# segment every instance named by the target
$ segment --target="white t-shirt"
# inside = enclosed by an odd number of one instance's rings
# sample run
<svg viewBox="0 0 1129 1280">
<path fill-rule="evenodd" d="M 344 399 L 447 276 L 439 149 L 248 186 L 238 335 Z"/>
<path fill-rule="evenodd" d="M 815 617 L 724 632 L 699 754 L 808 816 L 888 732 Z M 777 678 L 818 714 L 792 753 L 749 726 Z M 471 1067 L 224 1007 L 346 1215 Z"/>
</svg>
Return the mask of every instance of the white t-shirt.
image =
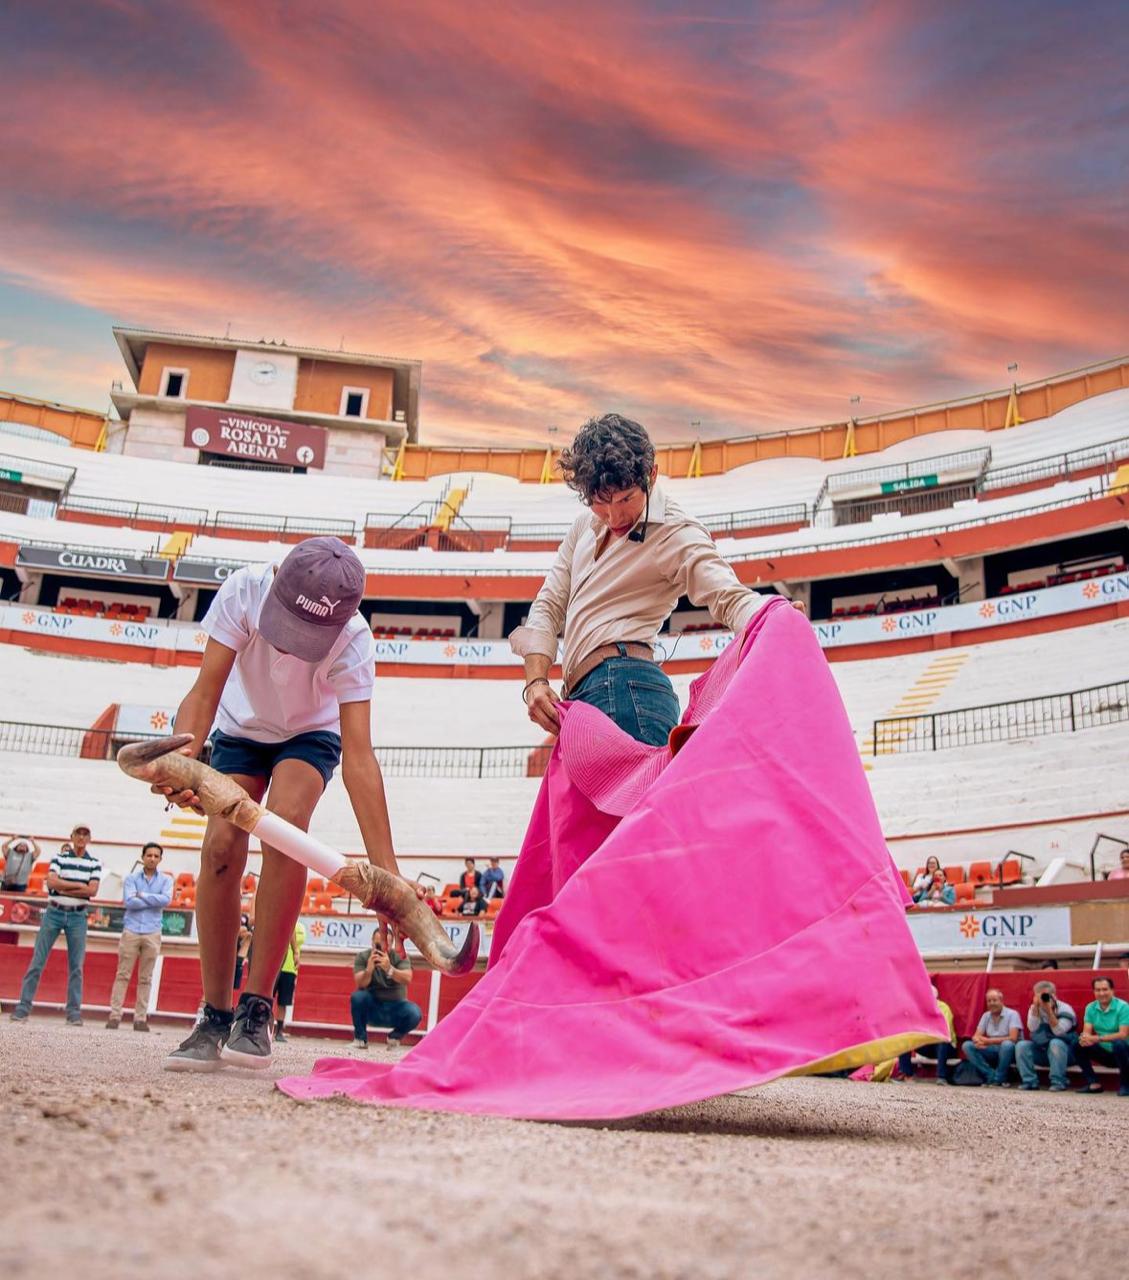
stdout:
<svg viewBox="0 0 1129 1280">
<path fill-rule="evenodd" d="M 371 631 L 361 615 L 354 613 L 325 659 L 316 664 L 279 652 L 259 634 L 257 627 L 262 604 L 273 582 L 274 565 L 246 566 L 231 574 L 219 589 L 201 625 L 208 635 L 239 654 L 221 697 L 214 727 L 223 733 L 262 742 L 279 742 L 308 731 L 340 732 L 340 704 L 371 700 L 374 682 L 375 645 Z"/>
</svg>

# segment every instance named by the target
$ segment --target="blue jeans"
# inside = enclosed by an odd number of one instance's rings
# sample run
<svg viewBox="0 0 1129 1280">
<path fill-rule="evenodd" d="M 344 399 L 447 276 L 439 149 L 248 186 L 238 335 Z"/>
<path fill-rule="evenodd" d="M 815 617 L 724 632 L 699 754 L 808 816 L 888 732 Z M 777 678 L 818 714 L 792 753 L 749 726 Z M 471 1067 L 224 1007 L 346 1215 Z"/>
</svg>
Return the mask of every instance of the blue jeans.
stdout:
<svg viewBox="0 0 1129 1280">
<path fill-rule="evenodd" d="M 569 699 L 588 703 L 603 712 L 620 728 L 638 741 L 655 746 L 666 745 L 670 732 L 679 722 L 681 709 L 670 680 L 657 664 L 643 659 L 618 657 L 607 659 L 582 679 L 575 689 L 569 691 Z"/>
<path fill-rule="evenodd" d="M 66 1003 L 67 1020 L 77 1020 L 81 1015 L 83 988 L 83 970 L 87 933 L 87 912 L 83 910 L 68 911 L 49 905 L 44 911 L 31 960 L 22 983 L 19 1000 L 13 1012 L 20 1017 L 28 1017 L 50 951 L 60 933 L 65 933 L 69 966 Z"/>
<path fill-rule="evenodd" d="M 1071 1058 L 1071 1043 L 1061 1038 L 1054 1038 L 1046 1045 L 1037 1045 L 1031 1041 L 1020 1041 L 1016 1047 L 1016 1061 L 1022 1082 L 1029 1087 L 1037 1087 L 1038 1079 L 1035 1069 L 1036 1064 L 1049 1067 L 1051 1085 L 1057 1088 L 1067 1088 L 1067 1071 Z"/>
<path fill-rule="evenodd" d="M 366 990 L 357 989 L 351 994 L 350 1007 L 355 1039 L 367 1043 L 367 1030 L 369 1026 L 389 1027 L 391 1038 L 401 1039 L 417 1027 L 423 1015 L 419 1005 L 405 999 L 393 1000 L 379 1000 Z"/>
<path fill-rule="evenodd" d="M 919 1047 L 916 1052 L 922 1056 L 935 1059 L 937 1063 L 936 1076 L 938 1080 L 947 1081 L 949 1077 L 948 1064 L 950 1056 L 956 1051 L 950 1042 L 945 1041 Z M 906 1077 L 917 1075 L 912 1053 L 906 1053 L 899 1056 L 898 1063 L 901 1074 Z"/>
<path fill-rule="evenodd" d="M 966 1040 L 962 1046 L 965 1057 L 969 1060 L 987 1083 L 1000 1085 L 1007 1081 L 1008 1074 L 1015 1058 L 1016 1043 L 1009 1040 L 980 1049 L 970 1040 Z"/>
</svg>

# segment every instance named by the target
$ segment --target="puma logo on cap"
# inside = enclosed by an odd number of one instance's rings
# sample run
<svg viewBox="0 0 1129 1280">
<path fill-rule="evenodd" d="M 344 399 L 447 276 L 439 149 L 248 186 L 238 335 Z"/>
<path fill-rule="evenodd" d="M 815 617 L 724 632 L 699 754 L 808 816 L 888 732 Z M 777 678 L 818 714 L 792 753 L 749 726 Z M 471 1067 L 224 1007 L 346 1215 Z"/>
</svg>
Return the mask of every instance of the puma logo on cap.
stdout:
<svg viewBox="0 0 1129 1280">
<path fill-rule="evenodd" d="M 296 601 L 297 606 L 309 613 L 322 618 L 331 617 L 340 600 L 330 600 L 325 594 L 320 598 L 320 602 L 316 602 L 310 599 L 303 594 L 298 594 Z"/>
</svg>

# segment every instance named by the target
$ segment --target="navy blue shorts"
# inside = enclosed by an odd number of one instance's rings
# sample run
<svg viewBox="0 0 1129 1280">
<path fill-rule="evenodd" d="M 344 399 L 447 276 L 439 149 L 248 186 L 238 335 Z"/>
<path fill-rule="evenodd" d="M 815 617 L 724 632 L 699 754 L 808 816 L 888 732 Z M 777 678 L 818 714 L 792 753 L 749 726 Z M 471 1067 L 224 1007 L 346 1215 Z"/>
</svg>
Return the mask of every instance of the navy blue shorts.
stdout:
<svg viewBox="0 0 1129 1280">
<path fill-rule="evenodd" d="M 341 735 L 327 731 L 306 732 L 278 742 L 264 743 L 225 734 L 217 730 L 211 736 L 211 767 L 224 774 L 239 774 L 269 779 L 278 763 L 287 759 L 300 759 L 318 770 L 327 786 L 341 760 Z"/>
</svg>

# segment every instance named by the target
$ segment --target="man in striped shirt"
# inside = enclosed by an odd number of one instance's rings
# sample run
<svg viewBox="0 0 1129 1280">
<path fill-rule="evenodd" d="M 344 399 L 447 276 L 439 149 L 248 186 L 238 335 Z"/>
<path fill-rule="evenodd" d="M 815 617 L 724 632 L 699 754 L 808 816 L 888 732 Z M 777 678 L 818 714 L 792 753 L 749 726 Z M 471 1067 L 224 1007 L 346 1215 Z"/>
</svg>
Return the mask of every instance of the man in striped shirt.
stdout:
<svg viewBox="0 0 1129 1280">
<path fill-rule="evenodd" d="M 52 860 L 46 880 L 49 902 L 43 914 L 31 961 L 25 974 L 18 1003 L 10 1016 L 13 1021 L 26 1021 L 51 949 L 60 933 L 65 933 L 69 967 L 66 1004 L 67 1025 L 82 1026 L 83 967 L 86 947 L 88 905 L 98 892 L 102 871 L 102 863 L 89 851 L 90 829 L 85 823 L 73 827 L 70 840 Z"/>
</svg>

